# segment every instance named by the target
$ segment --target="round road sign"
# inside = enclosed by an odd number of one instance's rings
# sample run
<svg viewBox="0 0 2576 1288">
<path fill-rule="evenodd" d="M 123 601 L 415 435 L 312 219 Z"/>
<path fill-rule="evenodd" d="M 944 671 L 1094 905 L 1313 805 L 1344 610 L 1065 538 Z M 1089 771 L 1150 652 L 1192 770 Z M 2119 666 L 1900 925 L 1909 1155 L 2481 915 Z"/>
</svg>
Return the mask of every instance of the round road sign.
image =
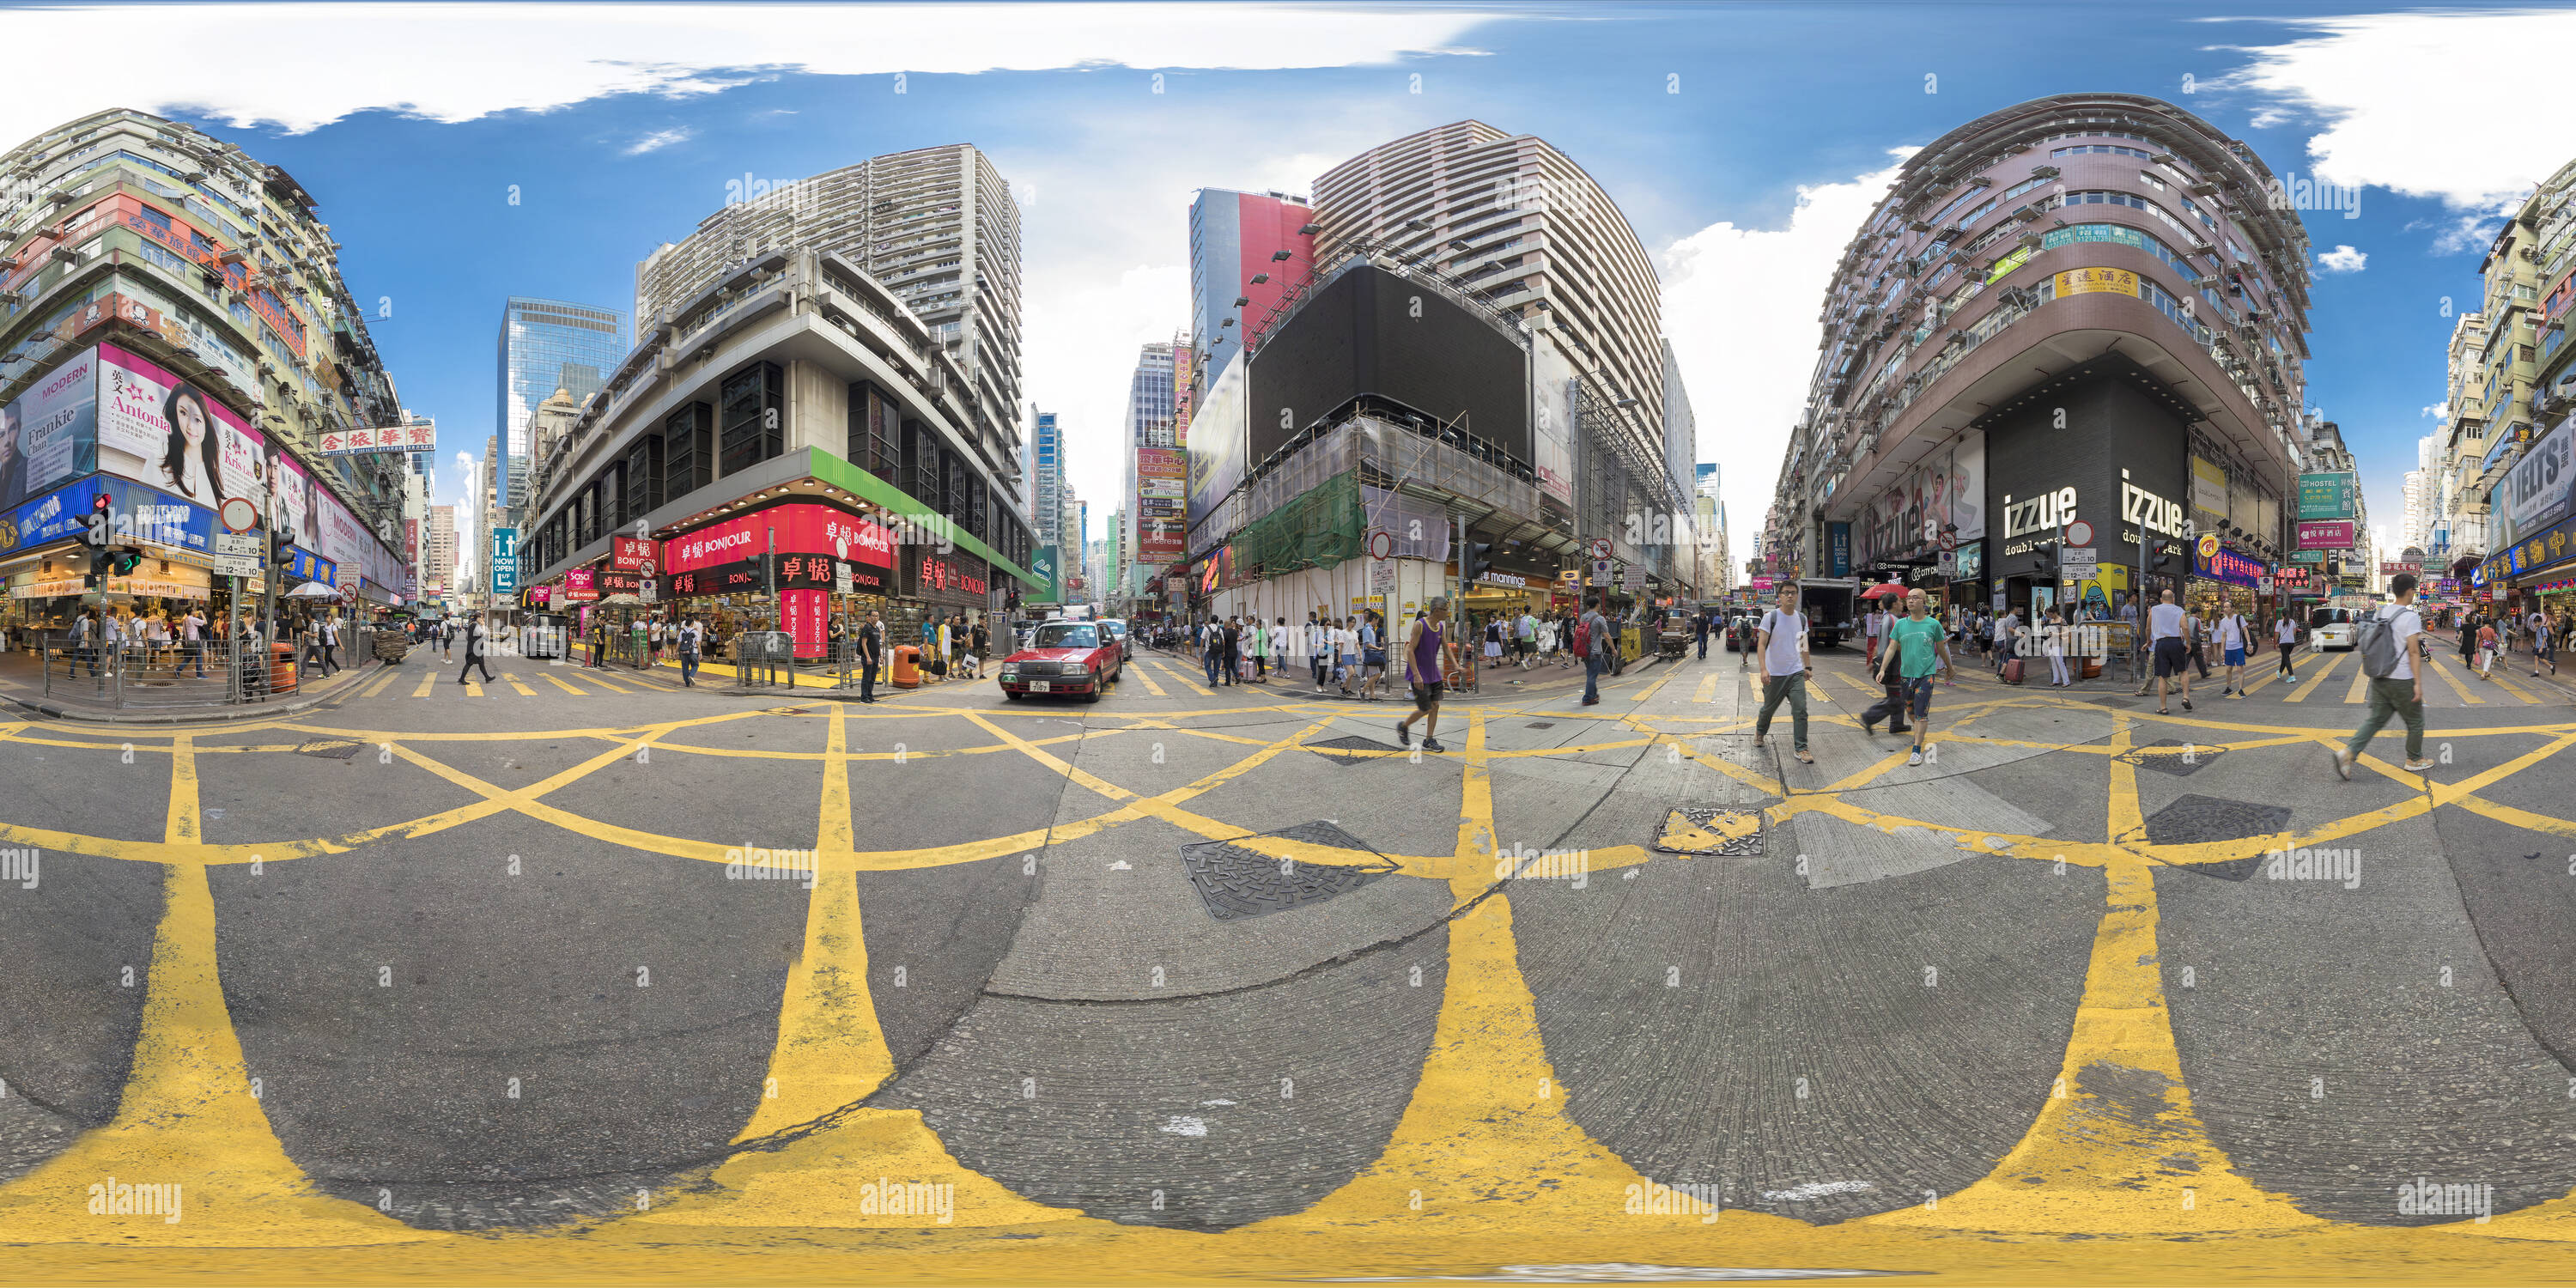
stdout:
<svg viewBox="0 0 2576 1288">
<path fill-rule="evenodd" d="M 257 526 L 259 522 L 259 512 L 257 506 L 246 497 L 235 496 L 226 498 L 220 510 L 220 517 L 228 531 L 237 534 L 245 532 Z"/>
<path fill-rule="evenodd" d="M 1381 530 L 1369 534 L 1368 547 L 1372 559 L 1382 561 L 1391 557 L 1394 542 L 1391 532 Z"/>
<path fill-rule="evenodd" d="M 2066 544 L 2074 546 L 2090 546 L 2094 539 L 2094 533 L 2089 521 L 2075 520 L 2066 526 L 2064 538 Z"/>
</svg>

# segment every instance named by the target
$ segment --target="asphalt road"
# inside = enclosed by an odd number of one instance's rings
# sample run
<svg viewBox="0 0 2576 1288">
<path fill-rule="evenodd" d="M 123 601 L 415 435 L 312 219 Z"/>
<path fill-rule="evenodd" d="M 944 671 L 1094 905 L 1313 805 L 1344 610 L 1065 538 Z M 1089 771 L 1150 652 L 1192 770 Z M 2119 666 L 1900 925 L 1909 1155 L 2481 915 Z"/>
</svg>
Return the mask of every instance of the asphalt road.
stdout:
<svg viewBox="0 0 2576 1288">
<path fill-rule="evenodd" d="M 2430 774 L 2409 775 L 2393 729 L 2346 783 L 2326 751 L 2360 716 L 2353 658 L 2332 655 L 2165 716 L 2117 682 L 2004 687 L 1975 666 L 1937 692 L 1929 764 L 1855 718 L 1874 694 L 1843 650 L 1811 682 L 1811 766 L 1793 759 L 1788 715 L 1756 746 L 1757 687 L 1731 654 L 1642 669 L 1584 708 L 1565 671 L 1505 672 L 1443 714 L 1444 755 L 1400 748 L 1392 725 L 1410 704 L 1318 698 L 1308 686 L 1207 686 L 1189 663 L 1145 654 L 1104 702 L 1006 701 L 992 684 L 951 683 L 862 706 L 813 689 L 756 695 L 517 661 L 470 690 L 414 661 L 314 712 L 173 734 L 68 723 L 0 723 L 0 1075 L 0 1242 L 277 1249 L 350 1245 L 440 1249 L 448 1232 L 518 1231 L 513 1249 L 619 1237 L 665 1246 L 891 1227 L 1085 1238 L 1097 1273 L 1161 1262 L 1154 1228 L 1211 1240 L 1194 1266 L 1294 1231 L 1303 1267 L 1420 1214 L 1456 1231 L 1635 1230 L 1634 1196 L 1664 1185 L 1825 1255 L 1835 1237 L 1909 1238 L 1916 1268 L 2092 1235 L 2102 1254 L 2058 1269 L 2113 1280 L 2142 1267 L 2120 1241 L 2397 1237 L 2422 1224 L 2501 1267 L 2565 1247 L 2576 1172 L 2576 722 L 2565 689 L 2439 673 L 2428 684 Z M 91 1214 L 87 1187 L 103 1175 L 188 1187 L 184 1220 Z"/>
</svg>

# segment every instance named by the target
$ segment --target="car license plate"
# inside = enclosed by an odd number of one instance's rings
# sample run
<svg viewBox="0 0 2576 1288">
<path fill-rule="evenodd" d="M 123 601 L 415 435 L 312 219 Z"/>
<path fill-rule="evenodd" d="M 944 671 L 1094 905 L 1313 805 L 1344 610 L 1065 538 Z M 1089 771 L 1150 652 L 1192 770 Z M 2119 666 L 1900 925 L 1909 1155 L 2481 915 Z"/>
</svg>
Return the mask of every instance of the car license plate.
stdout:
<svg viewBox="0 0 2576 1288">
<path fill-rule="evenodd" d="M 1040 693 L 1046 693 L 1051 691 L 1051 683 L 1044 681 L 1031 681 L 1028 686 L 1031 692 Z"/>
</svg>

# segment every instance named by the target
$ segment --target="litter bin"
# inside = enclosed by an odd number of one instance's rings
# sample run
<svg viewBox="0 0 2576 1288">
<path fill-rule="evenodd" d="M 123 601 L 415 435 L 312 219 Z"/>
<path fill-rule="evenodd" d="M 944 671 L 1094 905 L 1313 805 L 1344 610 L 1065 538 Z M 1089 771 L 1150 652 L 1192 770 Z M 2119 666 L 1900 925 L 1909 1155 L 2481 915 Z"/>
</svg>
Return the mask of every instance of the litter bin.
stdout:
<svg viewBox="0 0 2576 1288">
<path fill-rule="evenodd" d="M 892 650 L 891 682 L 895 687 L 908 689 L 921 687 L 923 675 L 919 665 L 920 646 L 905 644 L 895 646 Z"/>
<path fill-rule="evenodd" d="M 272 693 L 294 692 L 297 687 L 298 666 L 295 660 L 295 646 L 290 643 L 282 641 L 271 644 L 270 689 Z"/>
</svg>

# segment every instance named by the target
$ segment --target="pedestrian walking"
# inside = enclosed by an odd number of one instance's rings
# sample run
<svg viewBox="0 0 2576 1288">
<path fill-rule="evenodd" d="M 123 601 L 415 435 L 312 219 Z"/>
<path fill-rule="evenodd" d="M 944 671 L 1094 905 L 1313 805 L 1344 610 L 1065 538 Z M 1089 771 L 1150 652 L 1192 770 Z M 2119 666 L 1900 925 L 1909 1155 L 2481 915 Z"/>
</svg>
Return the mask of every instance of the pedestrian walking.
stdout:
<svg viewBox="0 0 2576 1288">
<path fill-rule="evenodd" d="M 489 631 L 478 617 L 465 630 L 466 661 L 462 665 L 456 682 L 461 685 L 467 684 L 467 673 L 480 669 L 485 682 L 492 682 L 494 678 L 484 660 Z"/>
<path fill-rule="evenodd" d="M 1797 607 L 1798 594 L 1794 585 L 1785 585 L 1778 590 L 1776 607 L 1763 615 L 1758 637 L 1764 660 L 1764 698 L 1755 722 L 1752 747 L 1763 748 L 1776 709 L 1785 699 L 1791 709 L 1793 754 L 1800 763 L 1814 764 L 1814 758 L 1808 749 L 1808 716 L 1805 680 L 1813 672 L 1807 644 L 1807 621 Z"/>
<path fill-rule="evenodd" d="M 1424 721 L 1422 750 L 1440 754 L 1447 749 L 1435 737 L 1445 673 L 1444 663 L 1455 645 L 1445 638 L 1448 615 L 1448 600 L 1436 597 L 1429 601 L 1427 613 L 1416 616 L 1409 624 L 1402 648 L 1407 679 L 1417 708 L 1396 724 L 1400 746 L 1411 746 L 1411 725 L 1418 719 Z"/>
<path fill-rule="evenodd" d="M 2226 673 L 2221 696 L 2236 700 L 2244 699 L 2245 669 L 2250 633 L 2242 616 L 2232 612 L 2218 618 L 2213 628 L 2216 641 L 2221 650 Z"/>
<path fill-rule="evenodd" d="M 1387 667 L 1384 634 L 1379 614 L 1372 610 L 1364 614 L 1360 632 L 1361 663 L 1363 680 L 1362 699 L 1372 701 L 1379 699 L 1378 689 Z"/>
<path fill-rule="evenodd" d="M 1889 695 L 1891 700 L 1872 707 L 1862 718 L 1864 733 L 1874 733 L 1875 720 L 1886 714 L 1901 719 L 1910 713 L 1914 740 L 1907 764 L 1920 767 L 1925 761 L 1935 672 L 1955 683 L 1955 666 L 1942 625 L 1927 614 L 1928 596 L 1921 588 L 1907 592 L 1908 615 L 1889 624 L 1886 635 L 1887 667 L 1898 679 L 1897 691 Z"/>
<path fill-rule="evenodd" d="M 207 621 L 200 611 L 191 606 L 182 622 L 181 630 L 187 657 L 193 661 L 195 676 L 202 679 L 205 675 L 204 660 L 206 649 Z"/>
<path fill-rule="evenodd" d="M 2498 650 L 2498 639 L 2495 625 L 2491 620 L 2480 624 L 2476 639 L 2477 654 L 2476 669 L 2479 678 L 2492 681 L 2492 677 L 2489 673 Z"/>
<path fill-rule="evenodd" d="M 694 687 L 694 678 L 699 666 L 702 644 L 702 629 L 696 618 L 690 618 L 677 628 L 674 640 L 680 672 L 684 687 Z"/>
<path fill-rule="evenodd" d="M 1881 607 L 1879 599 L 1872 599 L 1868 610 L 1863 617 L 1863 628 L 1865 643 L 1864 667 L 1875 671 L 1887 618 Z"/>
<path fill-rule="evenodd" d="M 2053 607 L 2048 612 L 2046 622 L 2040 629 L 2040 643 L 2051 667 L 2051 687 L 2071 687 L 2071 680 L 2066 657 L 2069 628 L 2060 609 Z"/>
<path fill-rule="evenodd" d="M 1255 617 L 1248 620 L 1243 633 L 1245 647 L 1253 666 L 1253 684 L 1266 684 L 1270 651 L 1269 643 L 1271 631 Z"/>
<path fill-rule="evenodd" d="M 2420 773 L 2435 767 L 2423 755 L 2422 669 L 2429 664 L 2429 651 L 2422 642 L 2421 617 L 2413 602 L 2418 579 L 2415 574 L 2400 572 L 2389 579 L 2393 604 L 2383 605 L 2356 625 L 2357 649 L 2369 687 L 2369 709 L 2349 741 L 2333 753 L 2336 772 L 2348 782 L 2353 765 L 2392 715 L 2402 717 L 2406 730 L 2406 771 Z"/>
<path fill-rule="evenodd" d="M 1609 623 L 1602 611 L 1607 598 L 1597 592 L 1575 628 L 1574 648 L 1584 665 L 1586 676 L 1585 692 L 1580 704 L 1585 706 L 1599 704 L 1598 678 L 1607 667 L 1611 652 Z"/>
<path fill-rule="evenodd" d="M 2159 699 L 2159 714 L 2170 714 L 2168 693 L 2170 681 L 2178 676 L 2181 682 L 2183 706 L 2186 711 L 2192 710 L 2189 646 L 2186 639 L 2186 619 L 2183 609 L 2173 602 L 2173 591 L 2168 588 L 2161 592 L 2160 601 L 2149 610 L 2148 617 L 2155 685 Z"/>
<path fill-rule="evenodd" d="M 2298 628 L 2294 617 L 2285 611 L 2277 620 L 2275 634 L 2279 655 L 2278 672 L 2284 680 L 2295 681 L 2295 648 Z"/>
<path fill-rule="evenodd" d="M 885 635 L 879 612 L 871 609 L 865 623 L 859 631 L 857 643 L 861 676 L 861 692 L 859 700 L 864 703 L 877 702 L 873 689 L 882 665 Z"/>
<path fill-rule="evenodd" d="M 991 640 L 989 626 L 979 617 L 971 623 L 969 631 L 970 645 L 973 661 L 970 678 L 980 681 L 982 662 L 988 658 Z"/>
<path fill-rule="evenodd" d="M 1710 616 L 1704 610 L 1693 615 L 1697 660 L 1705 660 L 1707 655 L 1708 639 L 1711 628 Z"/>
<path fill-rule="evenodd" d="M 335 614 L 321 621 L 317 632 L 319 643 L 322 674 L 327 677 L 341 669 L 337 661 L 336 652 L 339 641 L 339 628 L 337 615 Z"/>
<path fill-rule="evenodd" d="M 1537 661 L 1538 619 L 1525 607 L 1514 622 L 1515 649 L 1520 669 L 1529 670 Z M 1705 656 L 1705 638 L 1703 633 L 1702 655 Z"/>
<path fill-rule="evenodd" d="M 2534 659 L 2531 674 L 2535 679 L 2540 675 L 2539 667 L 2545 663 L 2554 677 L 2558 672 L 2554 658 L 2556 640 L 2549 622 L 2543 614 L 2534 611 L 2530 619 L 2530 626 Z"/>
<path fill-rule="evenodd" d="M 1353 685 L 1361 680 L 1360 665 L 1359 637 L 1356 627 L 1356 618 L 1341 619 L 1336 635 L 1336 645 L 1340 660 L 1341 689 L 1343 696 L 1356 696 Z"/>
</svg>

